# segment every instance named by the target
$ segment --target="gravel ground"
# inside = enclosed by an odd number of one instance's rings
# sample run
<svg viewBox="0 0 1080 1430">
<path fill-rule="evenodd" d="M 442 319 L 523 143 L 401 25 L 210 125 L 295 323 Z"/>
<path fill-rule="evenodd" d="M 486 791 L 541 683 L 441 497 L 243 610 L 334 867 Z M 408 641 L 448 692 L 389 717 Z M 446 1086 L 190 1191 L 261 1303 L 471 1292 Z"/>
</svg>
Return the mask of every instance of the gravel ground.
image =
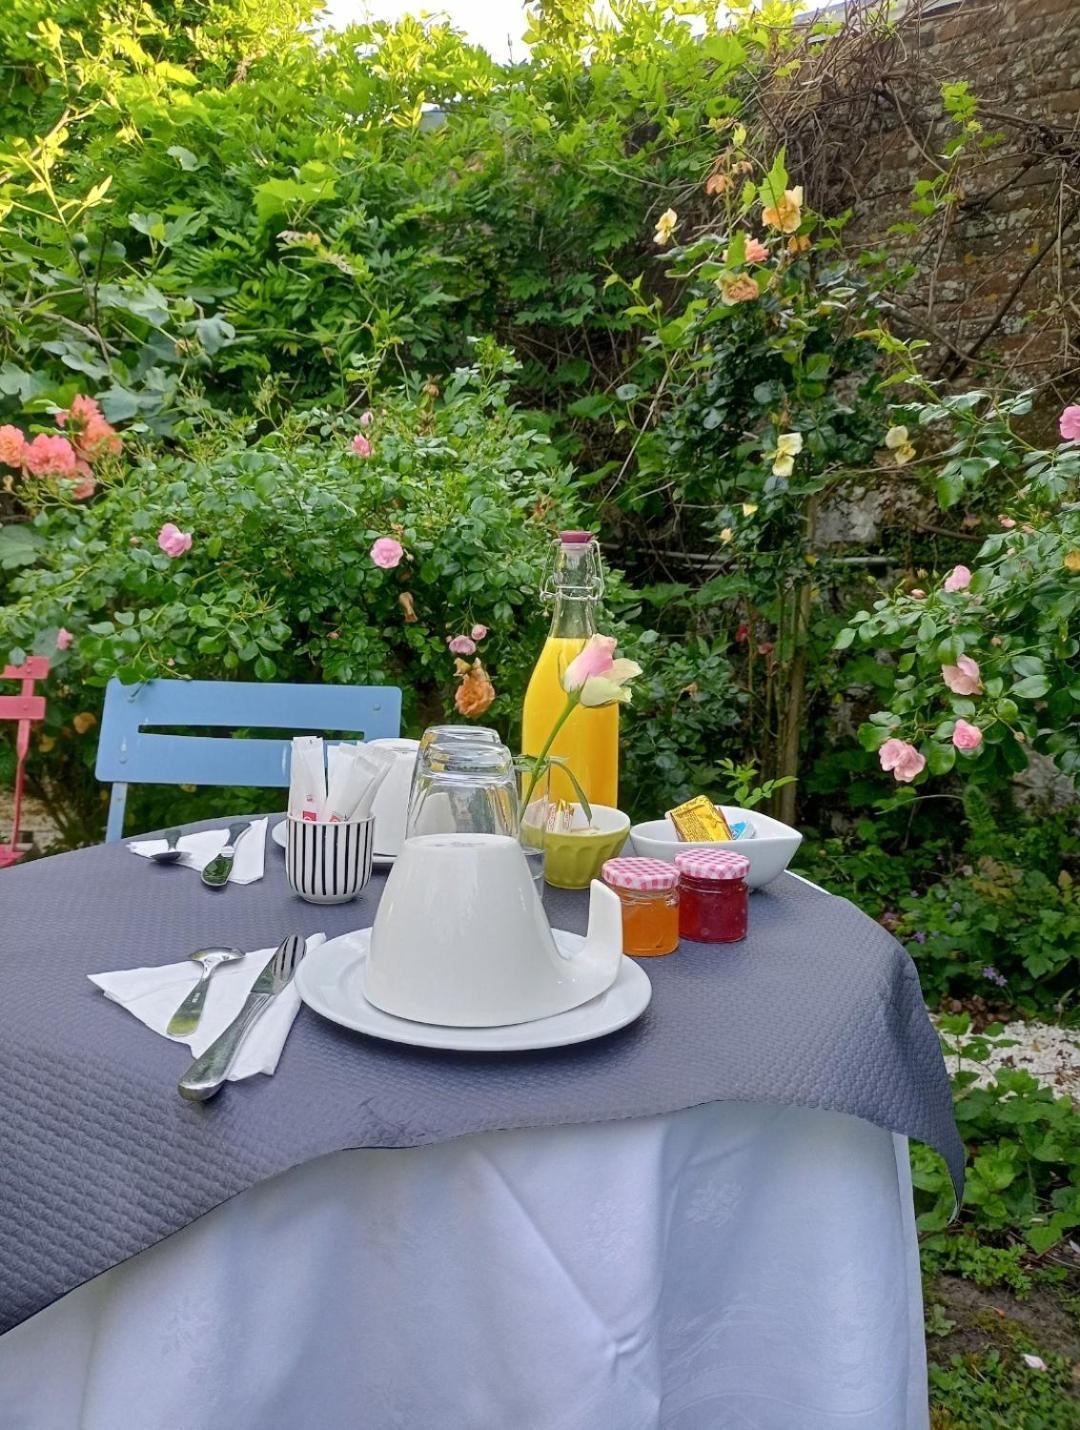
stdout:
<svg viewBox="0 0 1080 1430">
<path fill-rule="evenodd" d="M 965 1061 L 963 1066 L 979 1073 L 978 1084 L 990 1081 L 995 1069 L 999 1067 L 1023 1068 L 1060 1095 L 1069 1095 L 1080 1102 L 1080 1030 L 1063 1028 L 1034 1022 L 1014 1022 L 1006 1025 L 1000 1039 L 1002 1043 L 1014 1040 L 1014 1046 L 993 1046 L 986 1063 Z M 956 1057 L 950 1055 L 946 1060 L 951 1073 L 956 1067 Z"/>
</svg>

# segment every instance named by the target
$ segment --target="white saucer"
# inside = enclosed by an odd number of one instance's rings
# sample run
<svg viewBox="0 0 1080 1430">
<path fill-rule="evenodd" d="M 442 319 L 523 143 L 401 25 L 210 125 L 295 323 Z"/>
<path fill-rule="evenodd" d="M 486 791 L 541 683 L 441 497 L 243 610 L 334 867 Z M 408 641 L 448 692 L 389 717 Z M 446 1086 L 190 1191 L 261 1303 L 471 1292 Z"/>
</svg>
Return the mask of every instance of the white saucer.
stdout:
<svg viewBox="0 0 1080 1430">
<path fill-rule="evenodd" d="M 348 1028 L 388 1041 L 429 1048 L 478 1052 L 526 1051 L 563 1046 L 591 1040 L 622 1028 L 641 1016 L 651 999 L 651 983 L 645 971 L 627 956 L 622 959 L 616 981 L 606 992 L 572 1010 L 533 1022 L 484 1028 L 466 1028 L 418 1023 L 385 1013 L 368 1002 L 363 994 L 363 974 L 372 930 L 366 928 L 331 940 L 312 950 L 301 963 L 294 978 L 302 1000 L 317 1013 Z M 582 936 L 554 929 L 556 942 L 565 953 L 573 952 L 585 942 Z"/>
<path fill-rule="evenodd" d="M 287 837 L 285 820 L 281 820 L 271 828 L 271 837 L 274 843 L 284 850 L 286 846 Z M 372 857 L 373 866 L 380 868 L 390 868 L 394 863 L 397 856 L 375 852 Z"/>
</svg>

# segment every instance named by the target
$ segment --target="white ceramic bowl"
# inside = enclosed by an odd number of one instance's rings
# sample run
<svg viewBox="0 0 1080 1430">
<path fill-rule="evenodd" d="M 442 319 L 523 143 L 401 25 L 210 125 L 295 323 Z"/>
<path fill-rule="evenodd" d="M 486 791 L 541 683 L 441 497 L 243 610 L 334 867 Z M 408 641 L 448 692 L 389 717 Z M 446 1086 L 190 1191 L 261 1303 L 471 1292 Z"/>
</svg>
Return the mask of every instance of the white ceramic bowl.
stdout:
<svg viewBox="0 0 1080 1430">
<path fill-rule="evenodd" d="M 802 836 L 800 832 L 760 812 L 720 805 L 729 825 L 745 820 L 754 827 L 754 837 L 731 841 L 700 842 L 680 841 L 669 817 L 633 825 L 630 831 L 630 839 L 636 854 L 673 863 L 675 854 L 683 850 L 699 848 L 732 850 L 745 855 L 751 861 L 747 881 L 750 888 L 763 887 L 779 876 L 788 866 L 802 842 Z"/>
</svg>

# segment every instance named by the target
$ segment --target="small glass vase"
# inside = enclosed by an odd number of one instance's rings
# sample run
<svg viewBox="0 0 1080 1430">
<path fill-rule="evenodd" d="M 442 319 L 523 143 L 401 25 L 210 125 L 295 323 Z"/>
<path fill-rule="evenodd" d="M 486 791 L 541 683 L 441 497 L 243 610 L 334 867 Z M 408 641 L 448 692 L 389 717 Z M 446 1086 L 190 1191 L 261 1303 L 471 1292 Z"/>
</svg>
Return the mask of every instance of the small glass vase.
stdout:
<svg viewBox="0 0 1080 1430">
<path fill-rule="evenodd" d="M 527 756 L 514 761 L 519 779 L 520 816 L 519 841 L 527 862 L 537 895 L 542 898 L 544 890 L 544 847 L 551 809 L 550 774 L 550 761 L 539 762 Z"/>
</svg>

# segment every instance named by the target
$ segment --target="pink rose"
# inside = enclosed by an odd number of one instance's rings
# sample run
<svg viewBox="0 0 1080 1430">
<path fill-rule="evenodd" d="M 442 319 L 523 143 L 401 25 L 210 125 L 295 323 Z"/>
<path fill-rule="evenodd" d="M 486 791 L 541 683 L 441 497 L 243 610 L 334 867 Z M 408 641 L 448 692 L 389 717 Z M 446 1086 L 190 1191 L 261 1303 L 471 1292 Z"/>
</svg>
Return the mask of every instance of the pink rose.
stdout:
<svg viewBox="0 0 1080 1430">
<path fill-rule="evenodd" d="M 71 490 L 71 496 L 76 500 L 84 500 L 92 496 L 96 488 L 96 482 L 92 475 L 84 475 L 81 479 Z"/>
<path fill-rule="evenodd" d="M 383 569 L 393 569 L 399 565 L 404 555 L 404 550 L 400 542 L 393 538 L 387 537 L 380 537 L 374 543 L 370 551 L 370 557 L 374 564 Z"/>
<path fill-rule="evenodd" d="M 357 434 L 352 441 L 352 450 L 358 457 L 365 458 L 370 457 L 372 450 L 372 446 L 369 440 L 362 434 Z"/>
<path fill-rule="evenodd" d="M 952 737 L 953 744 L 959 751 L 970 751 L 976 749 L 981 744 L 983 737 L 980 729 L 961 718 L 956 721 Z"/>
<path fill-rule="evenodd" d="M 769 254 L 767 247 L 755 238 L 751 237 L 746 241 L 745 250 L 745 257 L 748 262 L 761 263 L 767 261 Z"/>
<path fill-rule="evenodd" d="M 955 665 L 942 665 L 941 670 L 942 680 L 953 693 L 965 696 L 980 694 L 983 688 L 980 677 L 980 668 L 977 662 L 968 656 L 960 655 Z"/>
<path fill-rule="evenodd" d="M 925 759 L 914 746 L 907 742 L 896 738 L 890 738 L 883 743 L 879 750 L 879 761 L 883 771 L 892 771 L 897 782 L 911 783 L 925 767 Z"/>
<path fill-rule="evenodd" d="M 911 590 L 910 595 L 914 599 L 925 599 L 926 594 L 925 591 L 919 588 L 915 588 Z"/>
<path fill-rule="evenodd" d="M 39 434 L 23 450 L 23 462 L 29 472 L 37 476 L 54 476 L 64 478 L 75 477 L 78 461 L 74 446 L 64 437 Z"/>
<path fill-rule="evenodd" d="M 191 548 L 193 539 L 191 534 L 182 531 L 173 523 L 169 522 L 162 526 L 157 537 L 157 543 L 160 549 L 171 558 L 177 558 L 188 552 Z"/>
<path fill-rule="evenodd" d="M 456 655 L 465 656 L 474 654 L 476 650 L 476 642 L 466 635 L 458 635 L 448 639 L 448 649 Z"/>
<path fill-rule="evenodd" d="M 1017 524 L 1015 520 L 1006 516 L 999 516 L 999 522 L 1001 527 L 1007 530 L 1015 528 L 1016 524 Z"/>
<path fill-rule="evenodd" d="M 582 650 L 568 665 L 562 679 L 563 689 L 569 693 L 580 689 L 589 678 L 605 674 L 614 666 L 614 653 L 617 643 L 616 638 L 596 634 L 591 636 Z"/>
<path fill-rule="evenodd" d="M 57 632 L 56 641 L 56 648 L 61 651 L 67 651 L 73 642 L 73 634 L 65 628 L 61 627 Z"/>
<path fill-rule="evenodd" d="M 374 419 L 373 414 L 370 410 L 365 410 L 361 415 L 359 419 L 360 425 L 365 428 L 371 425 Z"/>
<path fill-rule="evenodd" d="M 26 444 L 24 436 L 20 429 L 10 424 L 0 426 L 0 462 L 8 466 L 17 468 L 22 466 Z"/>
<path fill-rule="evenodd" d="M 477 623 L 472 628 L 470 634 L 472 639 L 478 642 L 483 640 L 488 635 L 488 629 L 485 625 Z"/>
<path fill-rule="evenodd" d="M 1063 441 L 1071 441 L 1080 440 L 1080 405 L 1069 405 L 1062 412 L 1059 419 L 1059 430 Z"/>
<path fill-rule="evenodd" d="M 972 572 L 965 566 L 957 564 L 946 578 L 943 584 L 943 589 L 947 592 L 956 592 L 967 589 L 971 582 Z"/>
</svg>

